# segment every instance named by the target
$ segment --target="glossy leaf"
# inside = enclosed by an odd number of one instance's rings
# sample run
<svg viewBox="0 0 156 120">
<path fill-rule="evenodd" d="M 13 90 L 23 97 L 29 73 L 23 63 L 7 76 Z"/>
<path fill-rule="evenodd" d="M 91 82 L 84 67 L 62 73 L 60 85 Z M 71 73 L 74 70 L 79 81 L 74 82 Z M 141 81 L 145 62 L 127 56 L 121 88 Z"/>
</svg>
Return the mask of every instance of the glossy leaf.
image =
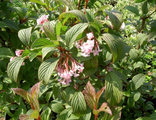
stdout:
<svg viewBox="0 0 156 120">
<path fill-rule="evenodd" d="M 141 73 L 136 75 L 132 78 L 131 85 L 130 83 L 131 88 L 133 91 L 138 89 L 144 82 L 146 75 L 145 75 Z"/>
<path fill-rule="evenodd" d="M 45 61 L 41 64 L 39 68 L 38 73 L 39 80 L 45 80 L 43 81 L 47 84 L 48 83 L 52 73 L 53 73 L 54 70 L 57 64 L 58 60 L 57 58 L 52 58 L 50 59 L 49 59 Z"/>
<path fill-rule="evenodd" d="M 31 32 L 32 28 L 31 26 L 30 28 L 22 29 L 18 32 L 18 36 L 22 43 L 26 45 L 27 47 L 29 45 L 31 38 L 30 40 L 31 36 Z"/>
<path fill-rule="evenodd" d="M 51 104 L 50 107 L 51 105 L 51 110 L 56 113 L 61 113 L 64 109 L 63 104 L 57 101 L 53 101 L 49 104 Z"/>
<path fill-rule="evenodd" d="M 104 91 L 106 87 L 102 87 L 96 94 L 96 103 L 100 102 L 99 101 L 99 99 Z"/>
<path fill-rule="evenodd" d="M 113 106 L 117 104 L 121 101 L 122 97 L 122 82 L 120 78 L 113 72 L 110 72 L 106 75 L 105 82 L 106 87 L 105 92 L 105 98 L 111 107 L 112 106 Z"/>
<path fill-rule="evenodd" d="M 86 23 L 79 23 L 77 24 L 72 27 L 66 32 L 65 37 L 66 46 L 70 48 L 72 48 L 74 43 L 74 42 L 80 33 L 81 34 L 88 26 L 88 24 Z"/>
<path fill-rule="evenodd" d="M 119 61 L 122 55 L 123 49 L 123 43 L 118 36 L 107 33 L 105 33 L 104 35 L 103 33 L 102 39 L 106 42 L 110 49 L 113 56 L 113 62 L 115 62 Z"/>
<path fill-rule="evenodd" d="M 46 4 L 39 0 L 30 0 L 30 2 L 32 2 L 42 5 L 46 6 Z"/>
<path fill-rule="evenodd" d="M 81 114 L 85 114 L 87 110 L 86 105 L 85 99 L 82 93 L 83 92 L 75 92 L 75 93 L 72 98 L 71 102 L 72 110 L 73 108 L 73 113 L 81 115 Z"/>
<path fill-rule="evenodd" d="M 141 95 L 140 92 L 138 92 L 134 94 L 134 101 L 138 101 L 138 99 L 139 99 Z"/>
<path fill-rule="evenodd" d="M 9 63 L 7 69 L 7 73 L 10 79 L 11 79 L 15 82 L 19 81 L 18 80 L 18 74 L 21 66 L 24 60 L 24 59 L 25 58 L 17 57 L 10 62 Z"/>
<path fill-rule="evenodd" d="M 11 29 L 17 30 L 18 32 L 19 28 L 18 26 L 14 21 L 10 20 L 3 20 L 5 21 L 0 21 L 0 27 L 7 27 Z"/>
<path fill-rule="evenodd" d="M 137 35 L 137 45 L 140 46 L 142 45 L 144 41 L 148 41 L 147 40 L 148 35 L 140 33 Z"/>
</svg>

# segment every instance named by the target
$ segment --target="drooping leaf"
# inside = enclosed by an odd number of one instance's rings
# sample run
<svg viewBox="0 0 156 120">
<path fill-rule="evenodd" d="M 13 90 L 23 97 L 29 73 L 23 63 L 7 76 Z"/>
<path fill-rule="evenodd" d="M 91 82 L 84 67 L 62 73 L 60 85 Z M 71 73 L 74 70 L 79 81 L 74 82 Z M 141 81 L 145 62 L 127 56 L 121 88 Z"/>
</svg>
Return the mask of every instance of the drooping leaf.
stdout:
<svg viewBox="0 0 156 120">
<path fill-rule="evenodd" d="M 136 7 L 132 6 L 126 6 L 125 9 L 126 9 L 133 13 L 137 15 L 139 15 L 139 11 Z"/>
<path fill-rule="evenodd" d="M 113 62 L 115 62 L 119 61 L 122 55 L 123 49 L 123 43 L 118 36 L 107 33 L 105 34 L 103 34 L 102 39 L 105 40 L 105 41 L 109 47 L 113 56 Z"/>
<path fill-rule="evenodd" d="M 106 102 L 104 102 L 98 110 L 99 112 L 103 111 L 110 114 L 111 116 L 112 114 L 112 112 L 110 108 Z"/>
<path fill-rule="evenodd" d="M 66 32 L 65 37 L 66 46 L 71 49 L 73 46 L 74 42 L 80 33 L 81 34 L 88 26 L 88 24 L 86 23 L 81 23 L 77 24 L 72 27 Z"/>
<path fill-rule="evenodd" d="M 122 82 L 120 78 L 113 72 L 110 72 L 106 75 L 105 82 L 106 87 L 105 92 L 105 98 L 111 107 L 112 106 L 113 106 L 117 104 L 121 101 L 122 97 Z"/>
<path fill-rule="evenodd" d="M 45 38 L 40 38 L 36 40 L 35 40 L 31 47 L 33 49 L 37 49 L 45 47 L 50 47 L 55 45 L 52 43 L 53 42 Z"/>
<path fill-rule="evenodd" d="M 30 40 L 31 36 L 31 32 L 32 28 L 31 26 L 30 28 L 22 29 L 18 32 L 18 36 L 22 43 L 26 45 L 27 47 L 29 45 L 31 38 Z"/>
<path fill-rule="evenodd" d="M 49 59 L 45 61 L 41 64 L 39 68 L 38 73 L 39 80 L 45 80 L 43 81 L 47 84 L 51 76 L 51 75 L 53 72 L 57 64 L 58 60 L 58 58 L 53 58 Z"/>
<path fill-rule="evenodd" d="M 44 59 L 49 52 L 56 50 L 56 48 L 54 47 L 44 47 L 42 50 L 42 61 Z"/>
<path fill-rule="evenodd" d="M 66 19 L 65 23 L 70 17 L 74 17 L 74 16 L 78 19 L 82 21 L 84 23 L 88 22 L 87 21 L 87 19 L 83 12 L 79 10 L 70 10 L 72 11 L 62 13 L 59 17 L 59 21 L 60 20 L 65 17 L 65 18 L 69 18 L 67 19 Z"/>
<path fill-rule="evenodd" d="M 29 104 L 30 102 L 30 97 L 28 92 L 23 89 L 19 88 L 12 88 L 13 91 L 17 94 L 24 98 Z"/>
<path fill-rule="evenodd" d="M 19 81 L 18 80 L 18 75 L 21 65 L 23 64 L 24 58 L 18 57 L 17 57 L 10 62 L 9 63 L 7 69 L 7 73 L 10 79 L 11 79 L 15 82 Z"/>
<path fill-rule="evenodd" d="M 14 56 L 13 52 L 8 48 L 6 48 L 2 47 L 1 49 L 0 47 L 0 58 L 9 58 Z"/>
<path fill-rule="evenodd" d="M 123 22 L 122 15 L 119 11 L 115 10 L 110 10 L 112 11 L 105 11 L 106 13 L 106 15 L 107 13 L 113 26 L 113 29 L 117 29 L 116 30 L 120 29 L 120 25 L 121 26 Z"/>
<path fill-rule="evenodd" d="M 85 99 L 82 93 L 83 92 L 75 92 L 75 93 L 72 98 L 71 102 L 72 110 L 73 108 L 73 113 L 78 114 L 78 115 L 85 114 L 87 110 L 86 105 Z"/>
<path fill-rule="evenodd" d="M 131 85 L 130 83 L 131 88 L 133 91 L 138 89 L 143 83 L 145 79 L 146 75 L 145 75 L 141 73 L 136 75 L 132 78 Z"/>
</svg>

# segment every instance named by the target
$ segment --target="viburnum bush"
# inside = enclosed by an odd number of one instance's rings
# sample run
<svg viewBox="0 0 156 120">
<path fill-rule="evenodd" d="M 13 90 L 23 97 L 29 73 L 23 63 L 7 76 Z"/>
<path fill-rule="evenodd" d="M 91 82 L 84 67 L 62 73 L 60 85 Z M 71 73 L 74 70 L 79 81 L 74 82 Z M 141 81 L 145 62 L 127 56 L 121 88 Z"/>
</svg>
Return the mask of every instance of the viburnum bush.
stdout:
<svg viewBox="0 0 156 120">
<path fill-rule="evenodd" d="M 156 4 L 155 0 L 89 0 L 31 0 L 1 0 L 0 5 L 0 111 L 6 114 L 6 119 L 15 120 L 66 120 L 144 120 L 156 120 L 155 104 L 156 100 L 156 83 L 155 85 L 156 76 Z"/>
</svg>

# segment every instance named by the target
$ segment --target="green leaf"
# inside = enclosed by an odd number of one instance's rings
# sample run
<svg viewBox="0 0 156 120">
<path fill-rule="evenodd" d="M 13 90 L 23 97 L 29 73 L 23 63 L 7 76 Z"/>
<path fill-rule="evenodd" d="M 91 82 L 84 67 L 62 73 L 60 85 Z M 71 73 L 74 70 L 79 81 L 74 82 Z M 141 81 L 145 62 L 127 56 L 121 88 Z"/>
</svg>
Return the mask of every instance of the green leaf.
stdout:
<svg viewBox="0 0 156 120">
<path fill-rule="evenodd" d="M 134 94 L 134 101 L 138 101 L 141 95 L 140 92 L 138 92 Z"/>
<path fill-rule="evenodd" d="M 105 41 L 109 47 L 113 56 L 113 62 L 115 62 L 119 61 L 122 55 L 123 49 L 123 43 L 118 36 L 107 33 L 105 34 L 103 34 L 102 39 L 105 40 Z"/>
<path fill-rule="evenodd" d="M 140 74 L 135 75 L 132 79 L 131 83 L 130 84 L 131 88 L 133 91 L 138 89 L 144 82 L 146 75 L 140 73 Z"/>
<path fill-rule="evenodd" d="M 47 84 L 48 83 L 52 73 L 53 73 L 54 70 L 59 60 L 58 58 L 53 58 L 49 59 L 45 61 L 41 64 L 39 68 L 38 73 L 39 80 L 45 80 L 43 81 Z"/>
<path fill-rule="evenodd" d="M 37 110 L 33 110 L 33 111 L 30 116 L 30 118 L 33 118 L 38 119 L 39 115 L 39 111 Z"/>
<path fill-rule="evenodd" d="M 94 22 L 94 13 L 93 15 L 94 12 L 89 9 L 86 9 L 85 11 L 86 13 L 85 14 L 87 18 L 88 21 L 90 22 Z"/>
<path fill-rule="evenodd" d="M 23 51 L 22 54 L 22 58 L 25 57 L 27 57 L 29 55 L 30 51 L 31 50 L 27 49 Z"/>
<path fill-rule="evenodd" d="M 111 107 L 112 106 L 113 106 L 117 104 L 121 101 L 122 97 L 122 82 L 120 78 L 113 72 L 110 72 L 106 75 L 105 82 L 106 87 L 105 92 L 105 98 Z"/>
<path fill-rule="evenodd" d="M 67 108 L 61 112 L 58 118 L 56 119 L 59 120 L 67 120 L 68 116 L 71 115 L 72 111 L 71 107 L 69 107 Z"/>
<path fill-rule="evenodd" d="M 122 25 L 123 22 L 122 15 L 119 11 L 115 10 L 110 10 L 112 11 L 105 11 L 106 13 L 106 15 L 107 13 L 113 26 L 113 29 L 119 30 L 121 25 Z"/>
<path fill-rule="evenodd" d="M 0 49 L 0 58 L 10 58 L 14 56 L 13 52 L 8 48 L 3 48 L 5 47 L 1 48 Z"/>
<path fill-rule="evenodd" d="M 57 40 L 56 33 L 55 32 L 56 26 L 56 22 L 55 21 L 51 21 L 49 22 L 45 22 L 43 25 L 43 27 L 44 31 L 48 38 L 50 38 L 52 40 Z"/>
<path fill-rule="evenodd" d="M 67 18 L 65 22 L 70 18 L 75 17 L 80 20 L 84 23 L 88 22 L 87 21 L 87 19 L 83 12 L 79 10 L 70 10 L 72 11 L 62 13 L 59 17 L 59 21 L 60 20 L 65 17 L 66 18 Z"/>
<path fill-rule="evenodd" d="M 45 95 L 47 96 L 45 97 L 47 102 L 49 102 L 49 101 L 51 97 L 53 92 L 49 92 Z"/>
<path fill-rule="evenodd" d="M 32 61 L 33 61 L 33 59 L 39 55 L 41 55 L 41 51 L 37 52 L 39 51 L 34 51 L 30 52 L 29 56 L 29 60 Z"/>
<path fill-rule="evenodd" d="M 150 118 L 150 117 L 140 117 L 135 120 L 155 120 Z"/>
<path fill-rule="evenodd" d="M 155 40 L 156 36 L 156 32 L 153 32 L 149 34 L 148 37 L 148 41 L 150 41 Z"/>
<path fill-rule="evenodd" d="M 134 68 L 134 69 L 139 68 L 140 68 L 144 67 L 144 63 L 139 61 L 139 62 L 133 64 Z"/>
<path fill-rule="evenodd" d="M 49 52 L 56 50 L 56 48 L 54 47 L 44 47 L 42 50 L 42 61 L 44 59 Z"/>
<path fill-rule="evenodd" d="M 139 15 L 139 11 L 136 7 L 130 6 L 126 6 L 125 9 L 126 9 L 133 13 L 137 15 Z"/>
<path fill-rule="evenodd" d="M 7 73 L 10 79 L 11 79 L 15 82 L 19 81 L 18 80 L 18 74 L 21 66 L 24 60 L 24 59 L 25 58 L 17 57 L 10 62 L 9 63 L 7 69 Z"/>
<path fill-rule="evenodd" d="M 142 10 L 143 14 L 147 14 L 148 13 L 150 8 L 150 4 L 146 1 L 147 2 L 144 2 L 142 6 Z"/>
<path fill-rule="evenodd" d="M 32 2 L 42 5 L 46 6 L 46 4 L 39 0 L 30 0 L 30 2 Z"/>
<path fill-rule="evenodd" d="M 64 109 L 63 105 L 61 105 L 63 104 L 57 101 L 53 101 L 50 103 L 51 109 L 52 111 L 56 113 L 61 113 Z"/>
<path fill-rule="evenodd" d="M 42 112 L 41 115 L 41 120 L 49 120 L 50 114 L 51 114 L 51 110 L 52 109 L 48 108 Z"/>
<path fill-rule="evenodd" d="M 22 43 L 26 45 L 27 46 L 28 46 L 30 42 L 31 34 L 32 27 L 29 28 L 23 29 L 22 29 L 18 32 L 18 36 Z"/>
<path fill-rule="evenodd" d="M 17 30 L 18 32 L 19 29 L 17 24 L 11 20 L 3 20 L 5 21 L 0 21 L 0 27 L 7 27 L 11 29 Z"/>
<path fill-rule="evenodd" d="M 139 3 L 144 1 L 146 0 L 135 0 L 135 3 Z"/>
<path fill-rule="evenodd" d="M 136 59 L 138 58 L 138 50 L 134 48 L 135 49 L 131 49 L 129 52 L 130 57 L 135 60 Z"/>
<path fill-rule="evenodd" d="M 55 45 L 52 43 L 53 42 L 45 38 L 40 38 L 36 40 L 35 40 L 31 47 L 33 49 L 37 49 L 45 47 L 50 47 Z"/>
<path fill-rule="evenodd" d="M 85 99 L 82 93 L 83 92 L 75 92 L 72 98 L 71 103 L 71 104 L 73 111 L 74 114 L 79 114 L 77 115 L 85 114 L 87 110 L 86 105 Z"/>
<path fill-rule="evenodd" d="M 73 46 L 74 42 L 80 33 L 81 34 L 88 26 L 88 24 L 86 23 L 79 23 L 75 25 L 68 30 L 65 34 L 65 38 L 66 46 L 70 48 L 70 50 Z"/>
<path fill-rule="evenodd" d="M 142 45 L 144 41 L 148 41 L 147 40 L 148 35 L 146 34 L 139 33 L 137 36 L 137 45 L 140 46 Z"/>
</svg>

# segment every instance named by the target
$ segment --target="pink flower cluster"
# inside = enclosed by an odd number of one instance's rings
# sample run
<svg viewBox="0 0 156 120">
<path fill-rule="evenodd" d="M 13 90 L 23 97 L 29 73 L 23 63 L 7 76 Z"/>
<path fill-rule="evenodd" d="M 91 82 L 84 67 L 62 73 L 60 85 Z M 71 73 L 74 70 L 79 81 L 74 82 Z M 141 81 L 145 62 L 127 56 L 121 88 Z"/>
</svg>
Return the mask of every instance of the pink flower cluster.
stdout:
<svg viewBox="0 0 156 120">
<path fill-rule="evenodd" d="M 78 42 L 76 42 L 76 47 L 81 49 L 81 55 L 85 57 L 91 56 L 90 55 L 92 52 L 94 56 L 99 55 L 99 52 L 103 51 L 101 49 L 100 51 L 99 45 L 97 41 L 93 39 L 94 37 L 93 33 L 88 33 L 87 36 L 88 40 L 87 41 L 82 43 L 82 41 Z"/>
<path fill-rule="evenodd" d="M 16 51 L 15 52 L 16 57 L 15 55 L 15 57 L 11 57 L 10 60 L 10 62 L 17 57 L 18 57 L 22 56 L 22 52 L 25 50 L 18 50 Z M 22 65 L 26 64 L 24 63 L 23 61 Z"/>
<path fill-rule="evenodd" d="M 43 15 L 38 19 L 37 20 L 37 24 L 39 25 L 43 25 L 44 22 L 48 22 L 48 19 L 49 15 Z"/>
<path fill-rule="evenodd" d="M 82 73 L 84 68 L 83 65 L 83 64 L 78 63 L 75 59 L 70 56 L 66 56 L 65 60 L 63 57 L 62 57 L 59 61 L 56 69 L 60 78 L 58 81 L 62 84 L 64 85 L 68 85 L 71 81 L 71 77 L 73 76 L 74 77 L 78 77 L 80 73 Z M 63 62 L 62 64 L 62 59 L 64 59 Z M 69 65 L 68 63 L 70 62 L 71 64 Z"/>
</svg>

